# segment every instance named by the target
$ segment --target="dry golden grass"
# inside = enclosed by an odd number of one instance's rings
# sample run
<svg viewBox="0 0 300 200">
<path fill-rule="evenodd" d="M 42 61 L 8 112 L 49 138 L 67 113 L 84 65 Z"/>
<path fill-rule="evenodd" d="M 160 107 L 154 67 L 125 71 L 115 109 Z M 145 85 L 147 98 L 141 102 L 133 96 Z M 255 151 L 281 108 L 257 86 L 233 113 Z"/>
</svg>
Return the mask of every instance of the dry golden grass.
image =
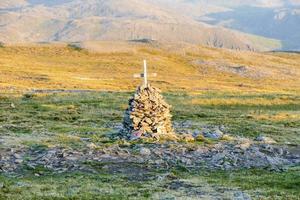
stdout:
<svg viewBox="0 0 300 200">
<path fill-rule="evenodd" d="M 93 42 L 82 44 L 83 50 L 77 50 L 64 44 L 45 44 L 41 45 L 27 44 L 0 48 L 0 86 L 2 90 L 7 90 L 12 88 L 16 90 L 47 89 L 80 89 L 126 91 L 135 89 L 141 80 L 134 79 L 132 74 L 141 72 L 142 59 L 147 59 L 149 64 L 149 71 L 158 73 L 158 77 L 153 79 L 152 83 L 165 91 L 186 91 L 192 93 L 200 93 L 204 91 L 217 91 L 251 93 L 255 92 L 274 93 L 300 93 L 300 55 L 283 53 L 262 53 L 235 51 L 182 44 L 175 45 L 124 43 Z M 227 71 L 223 71 L 213 66 L 206 65 L 213 62 L 215 66 L 221 65 L 232 66 L 247 66 L 248 71 L 245 76 Z M 252 74 L 264 74 L 255 78 Z"/>
<path fill-rule="evenodd" d="M 190 101 L 192 102 L 187 102 L 187 104 L 194 105 L 209 105 L 216 106 L 220 105 L 229 106 L 235 105 L 246 106 L 272 106 L 279 105 L 294 104 L 298 104 L 299 102 L 299 100 L 295 99 L 286 99 L 276 98 L 272 99 L 260 98 L 247 98 L 249 99 L 233 98 L 228 99 L 226 98 L 216 98 L 214 99 L 194 99 Z"/>
<path fill-rule="evenodd" d="M 280 113 L 268 114 L 257 114 L 251 115 L 254 119 L 259 120 L 267 120 L 275 122 L 279 122 L 285 120 L 300 120 L 300 112 L 298 113 L 293 114 L 284 112 L 278 112 Z"/>
</svg>

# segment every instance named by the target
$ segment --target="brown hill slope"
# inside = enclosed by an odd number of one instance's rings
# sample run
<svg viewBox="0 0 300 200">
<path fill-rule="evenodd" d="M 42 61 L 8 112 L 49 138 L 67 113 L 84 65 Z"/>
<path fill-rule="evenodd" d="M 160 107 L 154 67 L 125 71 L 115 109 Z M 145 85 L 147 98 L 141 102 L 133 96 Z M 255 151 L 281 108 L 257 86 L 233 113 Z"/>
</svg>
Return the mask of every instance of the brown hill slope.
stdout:
<svg viewBox="0 0 300 200">
<path fill-rule="evenodd" d="M 20 7 L 28 5 L 27 1 L 25 0 L 1 0 L 0 3 L 0 9 L 6 9 Z"/>
<path fill-rule="evenodd" d="M 123 91 L 134 90 L 141 80 L 134 79 L 132 74 L 141 72 L 142 59 L 147 59 L 149 63 L 149 71 L 158 73 L 158 77 L 151 80 L 153 84 L 161 88 L 165 91 L 180 90 L 191 92 L 214 91 L 235 92 L 300 93 L 300 69 L 298 64 L 300 60 L 299 54 L 242 52 L 204 47 L 195 45 L 177 44 L 142 43 L 126 42 L 86 42 L 80 45 L 85 49 L 75 48 L 65 44 L 8 46 L 0 49 L 0 86 L 2 90 L 63 89 L 82 89 Z"/>
<path fill-rule="evenodd" d="M 10 10 L 4 9 L 0 14 L 0 37 L 3 42 L 38 42 L 61 41 L 112 40 L 132 40 L 145 38 L 150 39 L 167 42 L 178 42 L 178 41 L 198 44 L 237 49 L 258 50 L 267 50 L 279 48 L 281 44 L 277 41 L 249 35 L 223 28 L 209 25 L 199 22 L 189 16 L 177 12 L 173 9 L 168 9 L 146 0 L 117 0 L 111 1 L 97 0 L 90 0 L 86 1 L 78 0 L 55 5 L 36 4 L 17 9 Z"/>
</svg>

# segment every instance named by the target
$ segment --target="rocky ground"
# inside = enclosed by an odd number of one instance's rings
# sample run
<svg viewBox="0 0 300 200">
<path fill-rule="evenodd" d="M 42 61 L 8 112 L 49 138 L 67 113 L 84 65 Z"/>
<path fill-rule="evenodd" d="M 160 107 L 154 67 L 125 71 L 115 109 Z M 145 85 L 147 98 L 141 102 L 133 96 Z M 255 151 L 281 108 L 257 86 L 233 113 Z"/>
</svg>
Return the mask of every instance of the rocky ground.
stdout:
<svg viewBox="0 0 300 200">
<path fill-rule="evenodd" d="M 70 171 L 93 171 L 94 166 L 101 166 L 105 168 L 114 169 L 112 166 L 118 165 L 118 171 L 124 166 L 133 165 L 139 165 L 157 169 L 161 168 L 166 169 L 170 169 L 179 166 L 188 170 L 197 170 L 201 169 L 218 170 L 234 170 L 239 169 L 262 168 L 272 170 L 284 170 L 286 167 L 300 164 L 300 147 L 296 145 L 292 146 L 284 145 L 278 145 L 270 138 L 259 136 L 255 141 L 244 138 L 235 138 L 228 135 L 224 135 L 220 129 L 216 128 L 206 128 L 190 135 L 186 133 L 185 137 L 196 139 L 193 141 L 169 142 L 157 143 L 145 143 L 139 140 L 129 141 L 123 140 L 110 145 L 102 146 L 90 142 L 89 138 L 80 138 L 86 144 L 85 148 L 76 149 L 69 147 L 56 147 L 34 146 L 5 147 L 6 138 L 0 140 L 3 146 L 0 152 L 0 172 L 9 173 L 17 173 L 25 168 L 32 169 L 40 167 L 59 173 Z M 202 143 L 196 140 L 201 134 Z M 36 176 L 42 175 L 37 172 Z M 93 165 L 89 165 L 92 161 Z"/>
<path fill-rule="evenodd" d="M 114 145 L 108 148 L 99 150 L 95 149 L 86 149 L 82 151 L 78 151 L 73 149 L 56 148 L 42 149 L 6 149 L 1 151 L 0 172 L 16 172 L 25 165 L 26 166 L 33 169 L 38 166 L 42 166 L 50 170 L 58 172 L 62 172 L 78 170 L 93 170 L 85 164 L 89 162 L 94 162 L 100 165 L 119 165 L 123 163 L 142 164 L 146 166 L 157 168 L 171 168 L 179 165 L 188 169 L 199 169 L 203 168 L 212 170 L 214 169 L 231 170 L 245 168 L 267 168 L 271 170 L 282 170 L 287 166 L 300 164 L 300 156 L 299 152 L 293 152 L 297 147 L 280 147 L 275 145 L 250 143 L 246 142 L 241 144 L 229 143 L 220 143 L 209 145 L 199 146 L 173 143 L 163 144 L 153 144 L 149 145 L 143 144 L 138 144 L 126 146 L 122 145 Z"/>
<path fill-rule="evenodd" d="M 171 173 L 172 169 L 182 170 L 188 172 L 224 170 L 226 171 L 255 168 L 266 169 L 272 171 L 285 171 L 288 167 L 300 164 L 300 146 L 282 146 L 274 144 L 268 144 L 270 141 L 262 137 L 254 141 L 243 138 L 236 138 L 230 141 L 219 140 L 215 140 L 209 144 L 207 143 L 168 142 L 160 144 L 158 143 L 143 143 L 136 141 L 127 142 L 123 141 L 122 143 L 109 145 L 105 147 L 98 146 L 87 139 L 82 139 L 86 144 L 85 148 L 79 149 L 60 147 L 51 147 L 39 146 L 6 148 L 2 148 L 0 152 L 0 173 L 10 176 L 23 176 L 27 173 L 32 173 L 36 177 L 42 177 L 50 174 L 63 174 L 77 172 L 92 174 L 96 174 L 102 172 L 119 176 L 126 176 L 129 182 L 134 181 L 141 182 L 154 181 L 161 187 L 165 188 L 163 193 L 156 193 L 152 195 L 152 199 L 183 199 L 187 198 L 192 199 L 223 199 L 250 200 L 253 195 L 248 194 L 248 193 L 237 188 L 214 186 L 201 179 L 179 179 Z M 17 187 L 30 187 L 27 183 L 17 182 Z M 2 145 L 6 142 L 2 139 Z M 5 188 L 3 182 L 1 187 Z M 260 198 L 259 193 L 257 198 Z"/>
<path fill-rule="evenodd" d="M 43 99 L 29 96 L 19 101 L 9 101 L 2 110 L 0 130 L 0 195 L 8 199 L 69 199 L 93 199 L 98 195 L 100 200 L 106 196 L 115 196 L 111 199 L 157 199 L 249 199 L 297 199 L 299 181 L 300 153 L 298 123 L 292 116 L 296 116 L 294 106 L 287 107 L 286 114 L 282 114 L 282 106 L 269 111 L 269 106 L 265 112 L 260 106 L 254 107 L 243 106 L 237 107 L 212 107 L 199 106 L 192 107 L 188 104 L 184 104 L 190 97 L 169 95 L 168 99 L 174 107 L 172 128 L 177 135 L 173 141 L 144 138 L 138 135 L 124 138 L 120 133 L 122 129 L 123 110 L 127 107 L 127 100 L 131 95 L 119 94 L 119 99 L 114 94 L 99 94 L 92 96 L 78 95 L 75 104 L 73 96 L 54 95 L 50 101 L 48 96 Z M 270 120 L 257 120 L 255 116 L 269 116 Z M 271 121 L 279 116 L 281 121 Z"/>
</svg>

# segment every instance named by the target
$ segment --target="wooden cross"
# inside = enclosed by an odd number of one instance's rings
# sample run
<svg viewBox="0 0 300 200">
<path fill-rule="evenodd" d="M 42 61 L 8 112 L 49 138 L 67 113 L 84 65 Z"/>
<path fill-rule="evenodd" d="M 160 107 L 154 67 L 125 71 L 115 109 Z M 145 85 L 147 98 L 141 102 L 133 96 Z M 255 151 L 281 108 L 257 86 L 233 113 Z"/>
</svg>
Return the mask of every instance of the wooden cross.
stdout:
<svg viewBox="0 0 300 200">
<path fill-rule="evenodd" d="M 145 59 L 144 61 L 144 73 L 142 74 L 134 74 L 134 78 L 144 78 L 143 86 L 146 87 L 147 87 L 148 83 L 148 76 L 151 77 L 156 77 L 157 75 L 157 73 L 152 73 L 149 75 L 147 71 L 147 63 Z"/>
</svg>

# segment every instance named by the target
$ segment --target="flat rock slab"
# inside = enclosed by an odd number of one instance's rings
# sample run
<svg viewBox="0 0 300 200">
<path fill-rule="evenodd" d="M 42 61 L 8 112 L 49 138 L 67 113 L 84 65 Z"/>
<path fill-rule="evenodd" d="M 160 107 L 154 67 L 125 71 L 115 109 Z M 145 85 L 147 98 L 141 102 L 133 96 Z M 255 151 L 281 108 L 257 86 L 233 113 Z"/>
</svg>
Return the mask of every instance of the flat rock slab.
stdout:
<svg viewBox="0 0 300 200">
<path fill-rule="evenodd" d="M 289 166 L 300 164 L 300 153 L 299 146 L 292 147 L 266 144 L 252 143 L 246 145 L 226 142 L 222 142 L 212 145 L 195 145 L 180 143 L 152 144 L 138 144 L 125 147 L 114 145 L 98 150 L 89 148 L 80 150 L 59 148 L 53 148 L 38 150 L 34 150 L 29 148 L 15 149 L 1 149 L 0 156 L 0 172 L 9 173 L 13 173 L 24 170 L 24 166 L 30 169 L 35 169 L 42 166 L 45 169 L 57 172 L 61 172 L 83 170 L 94 171 L 93 166 L 108 166 L 117 164 L 121 169 L 124 163 L 135 164 L 152 168 L 160 168 L 169 169 L 179 165 L 191 170 L 205 169 L 216 170 L 228 170 L 258 168 L 266 168 L 272 170 L 282 170 Z M 93 162 L 93 165 L 88 164 Z"/>
</svg>

